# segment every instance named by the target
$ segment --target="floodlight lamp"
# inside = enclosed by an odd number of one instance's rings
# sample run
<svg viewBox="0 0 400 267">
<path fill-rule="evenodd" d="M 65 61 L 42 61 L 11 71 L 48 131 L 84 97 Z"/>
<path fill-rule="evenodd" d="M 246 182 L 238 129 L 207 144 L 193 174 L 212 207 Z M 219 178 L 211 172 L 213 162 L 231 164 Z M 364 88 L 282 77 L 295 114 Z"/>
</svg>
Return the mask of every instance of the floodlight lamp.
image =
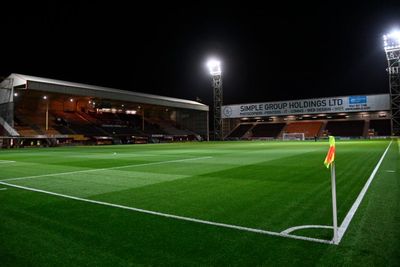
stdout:
<svg viewBox="0 0 400 267">
<path fill-rule="evenodd" d="M 209 69 L 211 75 L 221 75 L 221 66 L 220 61 L 213 59 L 212 59 L 208 61 L 207 65 Z"/>
<path fill-rule="evenodd" d="M 391 32 L 383 36 L 384 44 L 384 48 L 387 49 L 393 49 L 400 48 L 400 31 L 398 30 L 394 30 Z"/>
</svg>

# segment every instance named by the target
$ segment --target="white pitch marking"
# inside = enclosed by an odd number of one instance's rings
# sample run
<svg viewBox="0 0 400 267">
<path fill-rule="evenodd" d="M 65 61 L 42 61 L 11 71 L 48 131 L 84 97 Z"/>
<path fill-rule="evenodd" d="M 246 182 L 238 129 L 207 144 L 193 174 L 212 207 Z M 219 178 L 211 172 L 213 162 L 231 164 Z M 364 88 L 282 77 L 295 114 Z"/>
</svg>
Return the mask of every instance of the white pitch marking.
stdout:
<svg viewBox="0 0 400 267">
<path fill-rule="evenodd" d="M 400 138 L 397 139 L 399 153 L 400 155 Z"/>
<path fill-rule="evenodd" d="M 0 188 L 0 191 L 7 190 L 7 188 Z"/>
<path fill-rule="evenodd" d="M 386 172 L 390 173 L 394 173 L 396 171 L 392 170 L 386 170 Z"/>
<path fill-rule="evenodd" d="M 17 161 L 0 160 L 0 164 L 9 163 L 14 163 Z"/>
<path fill-rule="evenodd" d="M 108 170 L 119 169 L 133 167 L 139 167 L 143 166 L 156 165 L 170 163 L 181 162 L 197 160 L 213 158 L 209 156 L 207 157 L 191 158 L 185 159 L 175 160 L 156 162 L 140 164 L 136 164 L 121 166 L 106 168 L 91 169 L 85 170 L 68 172 L 49 174 L 39 175 L 33 176 L 29 176 L 14 178 L 5 179 L 1 180 L 0 181 L 11 181 L 28 179 L 44 177 L 51 176 L 56 176 L 74 174 L 79 173 L 92 172 Z"/>
<path fill-rule="evenodd" d="M 339 244 L 347 229 L 352 219 L 368 189 L 378 170 L 393 141 L 392 139 L 382 156 L 375 167 L 369 178 L 349 211 L 346 216 L 338 230 L 338 244 Z"/>
<path fill-rule="evenodd" d="M 0 181 L 0 184 L 21 189 L 52 195 L 64 198 L 71 199 L 84 202 L 117 208 L 134 211 L 142 213 L 165 217 L 180 220 L 221 227 L 262 234 L 274 236 L 286 237 L 289 238 L 309 241 L 328 244 L 333 244 L 332 240 L 327 240 L 308 237 L 286 234 L 259 229 L 240 226 L 204 220 L 193 218 L 164 213 L 132 207 L 105 202 L 88 199 L 62 194 L 47 191 L 28 187 L 16 185 Z"/>
<path fill-rule="evenodd" d="M 315 228 L 334 229 L 333 228 L 333 226 L 319 225 L 300 225 L 302 226 L 297 226 L 289 228 L 281 232 L 283 234 L 288 234 L 294 231 L 302 229 Z"/>
</svg>

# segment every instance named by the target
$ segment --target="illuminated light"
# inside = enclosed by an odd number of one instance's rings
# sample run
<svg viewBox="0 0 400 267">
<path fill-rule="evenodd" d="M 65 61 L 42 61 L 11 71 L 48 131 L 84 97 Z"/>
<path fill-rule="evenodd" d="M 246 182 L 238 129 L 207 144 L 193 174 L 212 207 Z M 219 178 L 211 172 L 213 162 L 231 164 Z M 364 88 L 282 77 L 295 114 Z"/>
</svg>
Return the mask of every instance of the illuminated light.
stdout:
<svg viewBox="0 0 400 267">
<path fill-rule="evenodd" d="M 384 47 L 385 49 L 389 49 L 400 48 L 400 31 L 398 30 L 394 30 L 390 32 L 390 33 L 383 36 L 384 43 Z"/>
<path fill-rule="evenodd" d="M 46 100 L 47 98 L 47 96 L 43 96 L 43 99 Z"/>
<path fill-rule="evenodd" d="M 74 100 L 72 98 L 68 101 L 73 102 Z"/>
<path fill-rule="evenodd" d="M 91 101 L 89 99 L 88 103 L 91 104 Z"/>
<path fill-rule="evenodd" d="M 351 116 L 347 115 L 345 117 L 347 118 Z"/>
<path fill-rule="evenodd" d="M 222 71 L 221 70 L 221 64 L 219 60 L 214 59 L 210 59 L 207 63 L 207 65 L 209 69 L 211 75 L 221 75 Z"/>
<path fill-rule="evenodd" d="M 330 119 L 333 117 L 331 116 L 326 117 L 329 119 Z"/>
<path fill-rule="evenodd" d="M 14 96 L 17 97 L 18 97 L 18 93 L 14 93 Z"/>
<path fill-rule="evenodd" d="M 94 105 L 97 103 L 93 102 L 93 106 Z"/>
<path fill-rule="evenodd" d="M 120 105 L 123 107 L 124 107 L 124 104 Z"/>
<path fill-rule="evenodd" d="M 385 117 L 388 115 L 384 112 L 382 112 L 377 115 L 380 117 Z"/>
</svg>

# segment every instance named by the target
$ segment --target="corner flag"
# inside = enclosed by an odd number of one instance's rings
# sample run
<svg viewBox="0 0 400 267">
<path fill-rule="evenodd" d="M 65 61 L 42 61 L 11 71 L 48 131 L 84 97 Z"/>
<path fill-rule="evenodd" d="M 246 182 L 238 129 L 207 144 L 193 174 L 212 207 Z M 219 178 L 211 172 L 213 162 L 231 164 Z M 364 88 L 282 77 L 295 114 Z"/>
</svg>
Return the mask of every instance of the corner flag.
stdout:
<svg viewBox="0 0 400 267">
<path fill-rule="evenodd" d="M 335 140 L 334 136 L 329 136 L 329 144 L 330 146 L 324 162 L 325 165 L 328 169 L 333 162 L 334 162 L 335 154 Z"/>
<path fill-rule="evenodd" d="M 330 166 L 331 168 L 331 177 L 332 199 L 333 221 L 333 240 L 332 240 L 334 244 L 338 244 L 339 240 L 338 233 L 337 218 L 337 214 L 336 193 L 336 184 L 335 165 L 335 161 L 334 163 L 335 155 L 335 140 L 334 136 L 329 136 L 329 144 L 330 146 L 324 162 L 325 166 L 329 169 Z"/>
</svg>

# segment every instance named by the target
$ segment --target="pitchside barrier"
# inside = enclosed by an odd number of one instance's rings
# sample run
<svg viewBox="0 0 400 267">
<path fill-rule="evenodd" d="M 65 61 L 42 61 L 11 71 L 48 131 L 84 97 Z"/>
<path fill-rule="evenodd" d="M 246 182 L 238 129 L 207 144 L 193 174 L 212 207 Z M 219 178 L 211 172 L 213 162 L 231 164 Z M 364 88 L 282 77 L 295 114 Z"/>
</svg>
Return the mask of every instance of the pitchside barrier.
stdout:
<svg viewBox="0 0 400 267">
<path fill-rule="evenodd" d="M 51 136 L 37 135 L 39 136 L 21 137 L 12 137 L 0 136 L 0 148 L 14 148 L 35 147 L 48 147 L 62 145 L 72 144 L 75 139 L 71 136 Z"/>
</svg>

